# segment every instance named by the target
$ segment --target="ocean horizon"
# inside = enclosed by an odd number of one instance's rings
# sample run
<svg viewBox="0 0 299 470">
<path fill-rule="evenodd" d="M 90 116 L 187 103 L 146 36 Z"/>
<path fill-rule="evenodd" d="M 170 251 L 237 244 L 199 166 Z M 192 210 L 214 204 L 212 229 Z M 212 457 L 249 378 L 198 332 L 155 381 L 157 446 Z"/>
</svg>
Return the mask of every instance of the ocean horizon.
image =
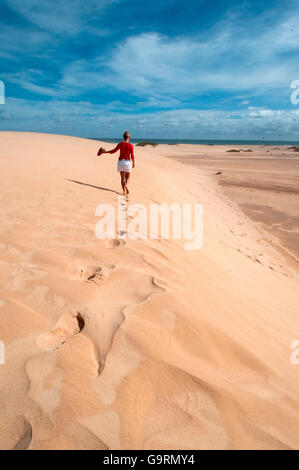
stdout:
<svg viewBox="0 0 299 470">
<path fill-rule="evenodd" d="M 276 145 L 281 146 L 285 145 L 290 146 L 294 145 L 299 145 L 299 141 L 289 140 L 252 140 L 230 139 L 174 139 L 136 138 L 130 139 L 131 143 L 136 144 L 140 142 L 150 142 L 158 144 L 184 144 L 207 145 L 242 145 L 271 146 Z M 121 137 L 117 138 L 97 137 L 91 137 L 88 139 L 102 141 L 110 143 L 116 143 L 120 141 Z"/>
</svg>

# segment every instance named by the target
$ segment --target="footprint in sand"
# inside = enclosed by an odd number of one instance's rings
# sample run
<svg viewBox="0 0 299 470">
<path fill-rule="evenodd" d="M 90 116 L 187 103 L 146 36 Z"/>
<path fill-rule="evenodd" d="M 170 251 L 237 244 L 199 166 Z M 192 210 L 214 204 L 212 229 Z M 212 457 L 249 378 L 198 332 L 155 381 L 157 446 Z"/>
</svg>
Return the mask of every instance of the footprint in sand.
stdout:
<svg viewBox="0 0 299 470">
<path fill-rule="evenodd" d="M 13 448 L 13 450 L 27 450 L 30 446 L 32 439 L 32 427 L 30 423 L 24 418 L 24 427 L 23 434 Z"/>
<path fill-rule="evenodd" d="M 124 246 L 126 242 L 122 239 L 109 239 L 107 240 L 106 241 L 106 247 L 109 248 L 115 248 L 117 247 Z"/>
<path fill-rule="evenodd" d="M 101 284 L 107 277 L 108 274 L 107 269 L 99 266 L 81 266 L 76 272 L 74 276 L 75 279 L 78 280 L 88 282 L 92 282 L 96 284 Z"/>
<path fill-rule="evenodd" d="M 25 416 L 14 413 L 14 410 L 10 409 L 7 416 L 1 424 L 2 425 L 0 430 L 1 442 L 2 446 L 1 449 L 14 450 L 26 450 L 30 448 L 32 439 L 32 427 L 30 423 Z"/>
<path fill-rule="evenodd" d="M 77 314 L 73 316 L 67 313 L 63 314 L 58 320 L 54 328 L 48 332 L 42 334 L 36 339 L 37 344 L 41 349 L 49 351 L 50 350 L 56 350 L 69 339 L 73 336 L 81 332 L 85 325 L 85 320 L 83 316 L 79 311 Z"/>
</svg>

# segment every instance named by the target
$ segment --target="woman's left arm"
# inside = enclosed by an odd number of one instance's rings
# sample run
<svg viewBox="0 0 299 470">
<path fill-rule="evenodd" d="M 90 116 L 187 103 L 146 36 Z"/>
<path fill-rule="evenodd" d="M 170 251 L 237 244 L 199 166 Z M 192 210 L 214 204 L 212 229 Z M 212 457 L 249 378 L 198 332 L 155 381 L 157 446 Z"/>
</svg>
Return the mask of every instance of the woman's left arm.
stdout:
<svg viewBox="0 0 299 470">
<path fill-rule="evenodd" d="M 131 152 L 132 166 L 134 169 L 135 165 L 135 160 L 134 151 L 134 147 L 132 143 L 131 146 L 132 144 L 131 148 Z"/>
</svg>

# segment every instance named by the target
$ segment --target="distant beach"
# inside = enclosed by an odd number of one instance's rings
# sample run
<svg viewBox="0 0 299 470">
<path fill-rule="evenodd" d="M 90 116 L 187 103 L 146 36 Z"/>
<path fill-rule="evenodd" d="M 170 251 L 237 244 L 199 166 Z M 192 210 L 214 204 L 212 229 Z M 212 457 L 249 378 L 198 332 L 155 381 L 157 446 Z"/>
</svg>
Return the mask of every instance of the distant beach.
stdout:
<svg viewBox="0 0 299 470">
<path fill-rule="evenodd" d="M 221 139 L 156 139 L 152 137 L 148 138 L 144 137 L 142 138 L 131 138 L 131 142 L 135 144 L 144 141 L 154 142 L 158 144 L 182 144 L 205 145 L 240 145 L 261 146 L 259 145 L 272 146 L 277 145 L 282 146 L 286 145 L 291 146 L 299 145 L 299 141 L 286 140 L 288 141 L 274 140 L 243 140 L 233 139 L 229 140 Z M 107 142 L 115 143 L 119 141 L 119 137 L 113 138 L 96 137 L 92 137 L 89 139 Z"/>
<path fill-rule="evenodd" d="M 229 145 L 227 149 L 222 145 L 215 146 L 191 145 L 181 145 L 174 150 L 170 151 L 168 146 L 158 146 L 160 152 L 185 164 L 200 168 L 212 175 L 221 187 L 225 194 L 243 210 L 247 216 L 274 237 L 270 243 L 276 243 L 290 261 L 294 261 L 298 269 L 299 251 L 299 154 L 295 145 L 270 145 L 264 146 L 246 145 L 243 141 L 242 145 Z"/>
</svg>

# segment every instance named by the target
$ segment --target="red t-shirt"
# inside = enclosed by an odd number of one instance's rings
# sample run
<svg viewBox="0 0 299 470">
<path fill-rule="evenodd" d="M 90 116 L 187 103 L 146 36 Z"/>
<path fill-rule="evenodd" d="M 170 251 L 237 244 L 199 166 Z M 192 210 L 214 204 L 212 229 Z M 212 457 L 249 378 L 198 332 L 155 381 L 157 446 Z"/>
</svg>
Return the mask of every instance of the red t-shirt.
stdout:
<svg viewBox="0 0 299 470">
<path fill-rule="evenodd" d="M 130 160 L 130 154 L 133 162 L 134 162 L 134 149 L 133 144 L 130 144 L 132 143 L 121 141 L 123 142 L 118 143 L 118 144 L 113 150 L 106 152 L 111 154 L 117 152 L 119 149 L 120 151 L 119 161 L 121 159 Z"/>
</svg>

